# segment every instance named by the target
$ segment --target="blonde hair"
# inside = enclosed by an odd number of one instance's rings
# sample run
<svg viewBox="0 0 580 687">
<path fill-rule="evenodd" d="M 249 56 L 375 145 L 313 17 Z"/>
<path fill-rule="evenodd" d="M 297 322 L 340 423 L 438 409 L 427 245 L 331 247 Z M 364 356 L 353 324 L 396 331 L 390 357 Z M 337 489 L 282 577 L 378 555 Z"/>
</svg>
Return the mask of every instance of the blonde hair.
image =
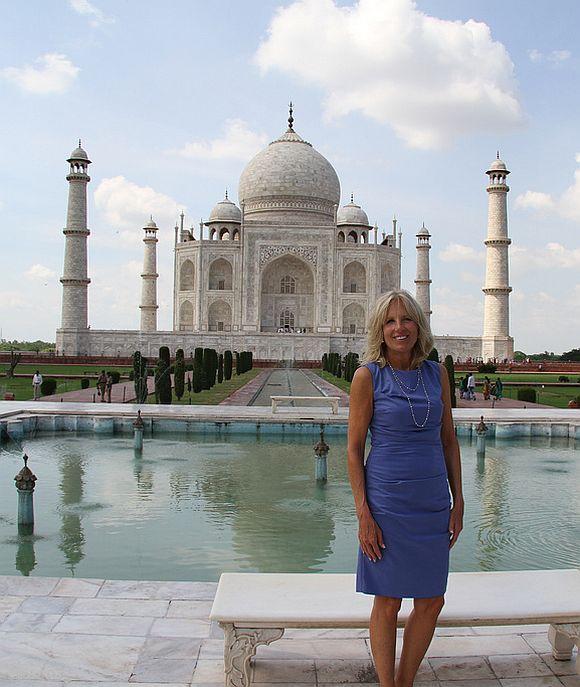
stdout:
<svg viewBox="0 0 580 687">
<path fill-rule="evenodd" d="M 433 347 L 434 342 L 429 323 L 422 309 L 415 299 L 405 290 L 395 289 L 381 296 L 376 302 L 370 315 L 368 324 L 366 349 L 361 360 L 361 364 L 376 362 L 383 368 L 387 363 L 387 347 L 383 335 L 383 325 L 385 324 L 389 307 L 395 302 L 401 302 L 411 319 L 418 325 L 418 336 L 411 355 L 411 368 L 416 368 L 428 357 Z"/>
</svg>

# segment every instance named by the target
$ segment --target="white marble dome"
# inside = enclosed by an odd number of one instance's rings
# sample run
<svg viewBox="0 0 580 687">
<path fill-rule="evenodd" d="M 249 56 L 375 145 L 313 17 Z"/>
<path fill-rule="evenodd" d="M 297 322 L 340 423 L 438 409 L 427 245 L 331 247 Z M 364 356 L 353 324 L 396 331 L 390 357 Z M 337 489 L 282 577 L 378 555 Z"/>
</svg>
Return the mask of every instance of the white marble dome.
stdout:
<svg viewBox="0 0 580 687">
<path fill-rule="evenodd" d="M 69 160 L 88 160 L 88 156 L 86 152 L 82 147 L 78 146 L 71 154 L 69 158 Z"/>
<path fill-rule="evenodd" d="M 231 201 L 227 197 L 223 200 L 218 202 L 211 211 L 208 222 L 230 222 L 241 223 L 241 210 Z"/>
<path fill-rule="evenodd" d="M 498 157 L 491 163 L 489 167 L 488 172 L 501 171 L 507 172 L 507 168 L 504 162 Z"/>
<path fill-rule="evenodd" d="M 241 175 L 239 185 L 239 202 L 244 204 L 244 215 L 263 215 L 251 219 L 274 219 L 281 218 L 291 212 L 305 216 L 323 218 L 327 221 L 333 219 L 335 206 L 340 202 L 340 184 L 336 172 L 330 163 L 309 143 L 303 140 L 291 127 L 284 134 L 270 144 L 250 161 Z"/>
<path fill-rule="evenodd" d="M 337 225 L 361 225 L 367 227 L 369 226 L 369 222 L 368 217 L 365 211 L 351 199 L 350 203 L 341 207 L 337 214 Z"/>
</svg>

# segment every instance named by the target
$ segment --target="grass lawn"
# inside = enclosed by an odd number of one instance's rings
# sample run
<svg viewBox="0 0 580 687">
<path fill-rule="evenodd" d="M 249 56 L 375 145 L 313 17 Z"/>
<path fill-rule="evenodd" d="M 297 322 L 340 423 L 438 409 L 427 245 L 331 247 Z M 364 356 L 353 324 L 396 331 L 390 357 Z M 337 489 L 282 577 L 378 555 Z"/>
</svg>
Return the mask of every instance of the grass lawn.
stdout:
<svg viewBox="0 0 580 687">
<path fill-rule="evenodd" d="M 540 388 L 536 387 L 537 397 L 537 402 L 544 405 L 548 405 L 559 408 L 567 408 L 569 400 L 580 395 L 580 384 L 579 386 L 561 387 L 550 387 Z M 512 375 L 503 373 L 499 375 L 503 382 L 510 381 L 508 382 L 522 381 L 544 383 L 548 381 L 557 382 L 558 375 L 538 375 L 528 374 Z M 342 378 L 337 378 L 333 375 L 320 369 L 313 369 L 314 372 L 327 381 L 333 384 L 348 393 L 350 392 L 350 383 Z M 517 392 L 519 388 L 524 388 L 526 385 L 518 386 L 508 386 L 504 385 L 503 392 L 504 397 L 513 399 L 517 399 Z M 476 379 L 479 385 L 478 391 L 481 391 L 481 384 L 485 376 L 477 374 Z M 458 385 L 462 374 L 456 373 L 456 385 Z M 498 375 L 488 375 L 493 382 Z M 555 378 L 552 380 L 544 379 L 548 376 Z M 515 379 L 515 376 L 519 378 L 523 377 L 527 379 Z M 573 377 L 569 377 L 571 381 L 576 381 Z"/>
<path fill-rule="evenodd" d="M 576 383 L 580 384 L 580 376 L 576 373 L 508 373 L 504 372 L 494 373 L 487 373 L 489 374 L 475 372 L 476 382 L 481 383 L 487 375 L 493 381 L 499 376 L 503 382 L 525 382 L 542 384 L 551 383 L 558 383 L 558 377 L 562 375 L 567 376 L 571 383 Z M 455 370 L 456 379 L 459 379 L 467 373 Z"/>
<path fill-rule="evenodd" d="M 331 374 L 319 368 L 311 370 L 316 374 L 326 381 L 334 385 L 347 393 L 350 393 L 350 382 L 349 382 L 343 378 L 338 378 Z"/>
<path fill-rule="evenodd" d="M 127 366 L 101 365 L 61 365 L 57 364 L 51 365 L 43 365 L 19 364 L 15 370 L 15 374 L 28 374 L 33 375 L 37 368 L 43 376 L 49 376 L 57 374 L 64 375 L 76 375 L 85 376 L 85 373 L 98 375 L 102 369 L 109 370 L 117 370 L 122 374 L 128 374 L 132 368 Z M 10 366 L 6 364 L 0 364 L 0 373 L 5 372 Z"/>
<path fill-rule="evenodd" d="M 5 377 L 0 377 L 0 400 L 3 400 L 5 392 L 11 392 L 15 394 L 15 400 L 20 401 L 29 400 L 33 398 L 33 390 L 30 378 L 16 378 L 8 379 Z M 80 379 L 58 379 L 55 395 L 66 392 L 80 389 Z M 92 386 L 96 386 L 93 382 Z"/>
<path fill-rule="evenodd" d="M 184 395 L 180 401 L 178 401 L 173 390 L 172 404 L 191 405 L 217 405 L 235 391 L 257 376 L 263 370 L 260 368 L 255 368 L 237 377 L 234 371 L 230 380 L 225 380 L 220 384 L 216 382 L 213 388 L 196 393 L 189 394 L 187 390 L 187 381 Z M 148 398 L 148 403 L 155 403 L 155 395 L 151 394 Z"/>
</svg>

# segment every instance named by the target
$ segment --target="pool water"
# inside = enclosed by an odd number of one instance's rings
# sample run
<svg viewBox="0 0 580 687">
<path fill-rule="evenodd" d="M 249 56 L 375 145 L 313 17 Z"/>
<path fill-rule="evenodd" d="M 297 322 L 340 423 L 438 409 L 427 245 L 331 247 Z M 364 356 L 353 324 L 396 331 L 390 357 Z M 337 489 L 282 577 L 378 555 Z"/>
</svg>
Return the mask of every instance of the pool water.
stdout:
<svg viewBox="0 0 580 687">
<path fill-rule="evenodd" d="M 0 574 L 10 574 L 156 580 L 217 580 L 222 571 L 351 572 L 356 568 L 357 526 L 346 468 L 346 437 L 329 436 L 328 482 L 322 486 L 314 481 L 314 436 L 292 435 L 279 439 L 242 435 L 233 437 L 169 435 L 146 439 L 141 458 L 134 453 L 131 436 L 100 437 L 60 433 L 42 435 L 0 447 Z M 461 441 L 466 508 L 464 530 L 450 555 L 452 571 L 505 570 L 577 567 L 580 563 L 580 453 L 568 439 L 488 440 L 485 465 L 477 464 L 475 442 Z M 13 479 L 22 466 L 22 451 L 29 455 L 29 466 L 38 478 L 35 494 L 35 527 L 33 535 L 19 534 L 17 524 L 17 494 Z"/>
</svg>

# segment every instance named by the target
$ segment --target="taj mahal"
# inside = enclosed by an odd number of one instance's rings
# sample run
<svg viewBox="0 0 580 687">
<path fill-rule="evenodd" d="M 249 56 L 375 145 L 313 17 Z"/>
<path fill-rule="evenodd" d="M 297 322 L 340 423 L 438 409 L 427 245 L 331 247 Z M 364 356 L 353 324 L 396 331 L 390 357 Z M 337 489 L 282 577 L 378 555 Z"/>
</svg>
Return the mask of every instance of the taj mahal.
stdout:
<svg viewBox="0 0 580 687">
<path fill-rule="evenodd" d="M 363 352 L 369 310 L 380 295 L 401 285 L 401 237 L 396 220 L 385 230 L 369 224 L 368 214 L 353 199 L 342 207 L 339 177 L 330 162 L 295 131 L 292 107 L 286 131 L 248 162 L 239 180 L 238 206 L 227 196 L 216 204 L 198 230 L 184 228 L 184 216 L 175 227 L 174 248 L 173 330 L 157 330 L 157 226 L 152 217 L 143 229 L 144 252 L 139 330 L 91 330 L 88 320 L 89 278 L 87 268 L 87 242 L 90 233 L 87 222 L 88 155 L 80 144 L 67 159 L 69 190 L 64 260 L 61 325 L 56 334 L 57 354 L 127 356 L 139 349 L 146 356 L 156 356 L 160 346 L 169 345 L 172 354 L 181 347 L 187 356 L 198 346 L 252 352 L 257 360 L 315 361 L 327 352 Z M 435 336 L 435 344 L 441 356 L 451 354 L 455 358 L 505 359 L 513 357 L 513 339 L 509 334 L 509 244 L 507 221 L 507 167 L 498 155 L 487 170 L 488 220 L 484 293 L 484 318 L 481 337 Z M 415 295 L 428 318 L 431 314 L 429 250 L 431 237 L 424 225 L 417 231 Z"/>
</svg>

